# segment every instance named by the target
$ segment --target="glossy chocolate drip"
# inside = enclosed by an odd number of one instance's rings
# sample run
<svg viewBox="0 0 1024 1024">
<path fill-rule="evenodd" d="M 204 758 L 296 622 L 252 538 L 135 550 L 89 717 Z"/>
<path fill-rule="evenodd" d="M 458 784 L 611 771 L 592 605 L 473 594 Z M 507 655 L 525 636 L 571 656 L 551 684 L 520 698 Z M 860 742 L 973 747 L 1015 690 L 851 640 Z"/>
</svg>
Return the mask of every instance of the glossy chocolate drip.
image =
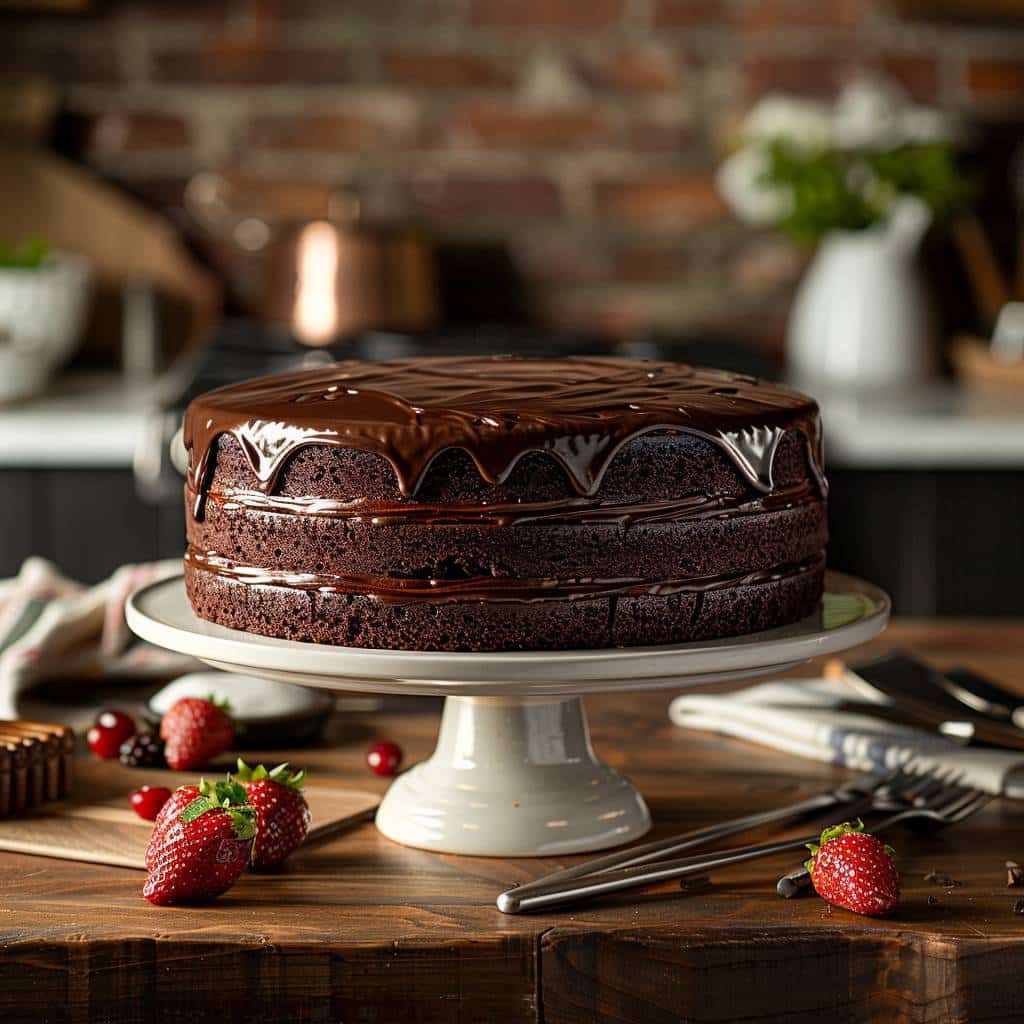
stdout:
<svg viewBox="0 0 1024 1024">
<path fill-rule="evenodd" d="M 246 566 L 188 547 L 184 561 L 195 569 L 244 584 L 283 587 L 317 592 L 358 594 L 388 604 L 427 602 L 434 604 L 471 601 L 534 603 L 544 601 L 567 601 L 641 595 L 668 596 L 685 592 L 705 592 L 718 589 L 772 582 L 806 573 L 820 571 L 824 565 L 824 555 L 800 562 L 761 570 L 686 578 L 651 580 L 632 578 L 548 580 L 483 577 L 464 579 L 429 579 L 295 572 Z"/>
<path fill-rule="evenodd" d="M 432 461 L 444 450 L 460 447 L 469 454 L 484 480 L 494 484 L 505 480 L 520 458 L 528 452 L 544 452 L 562 464 L 578 494 L 593 498 L 612 457 L 627 442 L 651 432 L 680 432 L 702 437 L 724 450 L 753 488 L 768 495 L 773 489 L 772 460 L 785 432 L 795 430 L 805 437 L 818 484 L 824 490 L 818 410 L 813 400 L 778 385 L 722 371 L 697 369 L 681 364 L 601 358 L 550 361 L 491 357 L 413 359 L 373 364 L 354 361 L 232 385 L 205 394 L 191 403 L 184 424 L 184 443 L 190 454 L 189 483 L 195 497 L 194 513 L 200 518 L 215 442 L 223 434 L 231 434 L 239 443 L 263 493 L 272 494 L 279 473 L 290 456 L 307 445 L 323 445 L 361 450 L 382 456 L 394 467 L 402 495 L 414 495 Z"/>
<path fill-rule="evenodd" d="M 467 505 L 356 501 L 349 502 L 319 498 L 288 497 L 228 488 L 209 492 L 205 498 L 228 510 L 235 509 L 291 515 L 310 515 L 376 525 L 398 525 L 409 524 L 502 527 L 527 525 L 610 524 L 628 528 L 637 524 L 672 523 L 740 517 L 793 508 L 817 500 L 813 485 L 807 480 L 791 487 L 753 499 L 729 495 L 708 496 L 694 495 L 686 498 L 629 502 L 581 498 L 534 502 Z"/>
</svg>

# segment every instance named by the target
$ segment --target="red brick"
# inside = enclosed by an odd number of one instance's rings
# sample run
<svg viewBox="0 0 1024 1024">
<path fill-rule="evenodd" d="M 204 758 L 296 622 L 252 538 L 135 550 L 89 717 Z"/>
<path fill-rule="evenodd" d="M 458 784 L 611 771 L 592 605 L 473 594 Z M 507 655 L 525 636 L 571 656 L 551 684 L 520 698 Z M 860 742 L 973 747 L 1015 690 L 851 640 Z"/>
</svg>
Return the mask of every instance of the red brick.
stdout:
<svg viewBox="0 0 1024 1024">
<path fill-rule="evenodd" d="M 721 219 L 726 216 L 727 210 L 709 175 L 686 173 L 643 180 L 598 183 L 595 189 L 595 198 L 598 210 L 606 216 L 663 230 L 674 230 Z"/>
<path fill-rule="evenodd" d="M 576 285 L 605 283 L 612 279 L 613 270 L 606 240 L 591 233 L 579 232 L 560 224 L 549 231 L 538 230 L 527 232 L 513 241 L 513 251 L 516 263 L 526 277 L 546 284 L 561 285 L 572 284 Z"/>
<path fill-rule="evenodd" d="M 341 113 L 315 115 L 258 117 L 249 125 L 248 138 L 252 146 L 274 149 L 322 151 L 382 151 L 408 145 L 411 141 L 411 126 L 388 119 L 376 119 L 358 114 Z"/>
<path fill-rule="evenodd" d="M 100 115 L 93 123 L 89 139 L 89 147 L 95 154 L 103 155 L 159 149 L 186 147 L 190 140 L 189 130 L 184 120 L 177 116 L 154 112 L 134 111 L 122 112 L 113 111 Z"/>
<path fill-rule="evenodd" d="M 681 281 L 690 268 L 690 259 L 677 244 L 657 244 L 654 240 L 619 244 L 614 250 L 614 277 L 619 281 L 636 284 Z"/>
<path fill-rule="evenodd" d="M 414 204 L 425 215 L 440 221 L 469 217 L 504 219 L 535 216 L 540 217 L 557 216 L 561 211 L 561 199 L 558 187 L 551 180 L 538 176 L 529 176 L 502 178 L 459 174 L 455 175 L 422 175 L 411 183 L 410 190 Z"/>
<path fill-rule="evenodd" d="M 929 56 L 888 53 L 881 56 L 880 67 L 885 74 L 901 84 L 913 98 L 920 102 L 933 103 L 937 101 L 939 90 L 939 71 L 936 59 Z"/>
<path fill-rule="evenodd" d="M 381 58 L 385 74 L 389 82 L 440 90 L 452 90 L 475 88 L 508 87 L 515 79 L 510 69 L 488 58 L 462 51 L 401 48 L 389 48 L 384 51 Z"/>
<path fill-rule="evenodd" d="M 642 152 L 681 152 L 692 144 L 694 137 L 692 125 L 670 120 L 638 119 L 628 121 L 625 130 L 626 145 L 632 150 Z"/>
<path fill-rule="evenodd" d="M 732 20 L 730 5 L 724 0 L 657 0 L 654 16 L 654 26 L 661 28 L 683 28 L 704 27 L 724 24 Z"/>
<path fill-rule="evenodd" d="M 4 43 L 0 64 L 4 72 L 20 71 L 46 76 L 58 82 L 109 84 L 118 81 L 121 77 L 113 46 L 95 46 L 83 41 L 75 43 L 35 37 L 25 39 L 15 31 L 9 36 L 4 35 L 4 28 L 0 25 L 0 36 Z"/>
<path fill-rule="evenodd" d="M 352 78 L 348 56 L 336 48 L 314 49 L 279 48 L 259 42 L 222 40 L 196 51 L 190 50 L 169 50 L 155 53 L 153 57 L 154 75 L 159 79 L 182 83 L 233 84 L 333 84 L 349 82 Z"/>
<path fill-rule="evenodd" d="M 593 86 L 627 92 L 650 93 L 674 92 L 681 88 L 685 76 L 679 61 L 675 55 L 660 48 L 649 47 L 617 51 L 605 60 L 588 68 L 587 76 Z"/>
<path fill-rule="evenodd" d="M 870 0 L 793 0 L 754 0 L 742 6 L 738 21 L 741 27 L 756 31 L 773 31 L 790 28 L 833 29 L 847 29 L 857 26 L 863 19 L 871 4 Z"/>
<path fill-rule="evenodd" d="M 599 141 L 605 135 L 605 124 L 598 112 L 591 107 L 535 107 L 495 102 L 481 102 L 468 105 L 454 115 L 449 126 L 450 133 L 460 140 L 468 140 L 486 148 L 561 150 Z"/>
<path fill-rule="evenodd" d="M 617 26 L 621 21 L 625 7 L 625 0 L 471 0 L 469 20 L 472 25 L 500 29 L 538 29 L 593 30 Z"/>
<path fill-rule="evenodd" d="M 973 97 L 986 101 L 994 101 L 1024 106 L 1024 60 L 1002 59 L 975 59 L 970 61 L 967 71 L 967 83 Z"/>
<path fill-rule="evenodd" d="M 168 22 L 199 22 L 222 25 L 261 21 L 266 22 L 310 20 L 339 20 L 340 16 L 348 23 L 382 23 L 392 25 L 399 21 L 405 26 L 436 24 L 444 12 L 444 0 L 343 0 L 276 0 L 211 0 L 131 0 L 129 15 L 140 18 Z"/>
<path fill-rule="evenodd" d="M 856 65 L 853 57 L 820 53 L 816 55 L 792 56 L 756 56 L 747 60 L 745 69 L 749 93 L 752 98 L 773 90 L 820 98 L 833 98 L 840 87 L 851 77 Z"/>
</svg>

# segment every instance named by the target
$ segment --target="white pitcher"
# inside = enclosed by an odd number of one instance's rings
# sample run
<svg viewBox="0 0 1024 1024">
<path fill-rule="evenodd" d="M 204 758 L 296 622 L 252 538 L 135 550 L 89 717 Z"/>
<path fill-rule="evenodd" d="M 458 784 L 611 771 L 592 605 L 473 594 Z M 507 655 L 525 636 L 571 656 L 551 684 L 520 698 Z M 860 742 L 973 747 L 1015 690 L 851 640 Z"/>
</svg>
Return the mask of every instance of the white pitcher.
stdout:
<svg viewBox="0 0 1024 1024">
<path fill-rule="evenodd" d="M 797 292 L 791 312 L 787 338 L 787 366 L 792 377 L 811 386 L 867 388 L 907 385 L 925 380 L 935 372 L 937 361 L 929 303 L 917 261 L 919 244 L 932 219 L 928 206 L 914 196 L 897 199 L 887 220 L 862 231 L 834 231 L 824 238 Z"/>
</svg>

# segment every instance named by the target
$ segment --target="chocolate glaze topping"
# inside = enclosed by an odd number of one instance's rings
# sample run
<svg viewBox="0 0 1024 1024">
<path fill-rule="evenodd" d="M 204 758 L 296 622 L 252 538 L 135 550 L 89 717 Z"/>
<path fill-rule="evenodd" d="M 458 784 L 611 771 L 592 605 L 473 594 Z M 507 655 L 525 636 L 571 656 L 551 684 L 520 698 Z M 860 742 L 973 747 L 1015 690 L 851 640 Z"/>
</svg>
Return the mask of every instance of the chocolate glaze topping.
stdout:
<svg viewBox="0 0 1024 1024">
<path fill-rule="evenodd" d="M 198 570 L 241 583 L 332 593 L 361 594 L 386 604 L 425 602 L 436 604 L 465 601 L 492 601 L 522 603 L 582 600 L 611 596 L 670 595 L 685 592 L 703 592 L 730 587 L 770 583 L 811 572 L 819 572 L 824 566 L 824 554 L 801 562 L 760 570 L 695 577 L 651 580 L 638 578 L 528 579 L 489 577 L 449 580 L 314 573 L 264 569 L 234 562 L 211 553 L 204 553 L 190 546 L 185 553 L 185 563 Z"/>
<path fill-rule="evenodd" d="M 698 369 L 683 364 L 603 358 L 557 360 L 482 357 L 409 359 L 374 364 L 352 361 L 230 385 L 195 399 L 186 413 L 183 437 L 189 453 L 189 485 L 199 519 L 216 439 L 226 433 L 236 438 L 257 479 L 259 492 L 271 494 L 283 465 L 296 451 L 311 444 L 357 449 L 380 455 L 394 467 L 403 496 L 412 496 L 433 460 L 448 448 L 464 448 L 488 483 L 502 482 L 525 453 L 546 452 L 563 466 L 578 494 L 593 498 L 612 458 L 623 445 L 646 433 L 673 431 L 700 436 L 724 450 L 754 489 L 769 495 L 773 489 L 772 464 L 778 444 L 788 430 L 804 435 L 818 484 L 824 490 L 818 409 L 814 400 L 779 385 L 723 371 Z"/>
<path fill-rule="evenodd" d="M 818 500 L 814 485 L 808 480 L 757 498 L 723 495 L 693 495 L 678 499 L 651 500 L 638 502 L 606 501 L 581 497 L 538 502 L 494 503 L 479 505 L 436 504 L 408 502 L 341 501 L 323 498 L 288 497 L 228 488 L 206 494 L 204 500 L 229 510 L 238 509 L 288 515 L 309 515 L 375 525 L 406 523 L 503 527 L 540 523 L 551 525 L 582 524 L 612 524 L 626 529 L 639 524 L 678 523 L 711 519 L 728 519 L 793 508 Z M 189 489 L 193 502 L 197 496 Z"/>
</svg>

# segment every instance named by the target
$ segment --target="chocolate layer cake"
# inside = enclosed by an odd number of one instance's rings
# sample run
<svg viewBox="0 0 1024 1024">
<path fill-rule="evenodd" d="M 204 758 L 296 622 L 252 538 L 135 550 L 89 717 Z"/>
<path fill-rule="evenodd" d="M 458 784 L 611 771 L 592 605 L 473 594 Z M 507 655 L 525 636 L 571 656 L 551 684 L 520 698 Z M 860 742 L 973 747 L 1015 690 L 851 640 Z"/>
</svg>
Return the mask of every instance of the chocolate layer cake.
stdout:
<svg viewBox="0 0 1024 1024">
<path fill-rule="evenodd" d="M 197 615 L 222 625 L 281 638 L 360 647 L 464 651 L 593 648 L 661 644 L 736 635 L 797 621 L 817 607 L 823 584 L 826 520 L 818 410 L 811 398 L 747 376 L 674 364 L 608 359 L 549 361 L 506 358 L 443 359 L 348 363 L 223 387 L 194 400 L 185 416 L 184 439 L 189 451 L 187 589 Z"/>
</svg>

